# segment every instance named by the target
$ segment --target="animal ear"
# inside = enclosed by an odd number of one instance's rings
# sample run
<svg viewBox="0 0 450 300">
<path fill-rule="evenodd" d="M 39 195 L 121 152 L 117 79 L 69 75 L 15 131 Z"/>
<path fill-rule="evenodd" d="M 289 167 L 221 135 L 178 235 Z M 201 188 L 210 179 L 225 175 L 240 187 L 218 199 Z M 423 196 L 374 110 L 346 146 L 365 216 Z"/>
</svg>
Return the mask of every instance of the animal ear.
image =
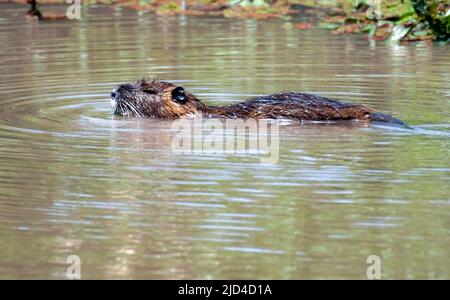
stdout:
<svg viewBox="0 0 450 300">
<path fill-rule="evenodd" d="M 187 102 L 187 96 L 186 96 L 184 88 L 180 86 L 178 86 L 172 90 L 172 100 L 180 104 L 183 104 Z"/>
</svg>

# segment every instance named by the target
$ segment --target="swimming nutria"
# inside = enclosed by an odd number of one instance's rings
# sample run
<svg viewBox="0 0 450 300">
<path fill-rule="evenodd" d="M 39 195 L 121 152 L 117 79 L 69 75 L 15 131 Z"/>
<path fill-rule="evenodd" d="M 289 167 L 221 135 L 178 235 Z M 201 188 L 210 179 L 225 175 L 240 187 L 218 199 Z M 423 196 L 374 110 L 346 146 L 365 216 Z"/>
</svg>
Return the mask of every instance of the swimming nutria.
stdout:
<svg viewBox="0 0 450 300">
<path fill-rule="evenodd" d="M 252 98 L 242 103 L 222 106 L 209 106 L 204 104 L 192 94 L 186 92 L 183 87 L 164 81 L 144 79 L 133 83 L 119 85 L 111 94 L 111 103 L 114 114 L 128 117 L 140 116 L 169 119 L 197 117 L 216 118 L 232 118 L 281 119 L 314 120 L 354 120 L 377 121 L 405 125 L 403 122 L 389 115 L 378 112 L 366 106 L 341 102 L 312 94 L 296 93 L 282 93 Z"/>
<path fill-rule="evenodd" d="M 27 17 L 34 19 L 43 20 L 60 20 L 67 19 L 66 15 L 62 15 L 48 14 L 43 15 L 39 9 L 37 9 L 37 4 L 36 0 L 27 0 L 27 1 L 31 6 L 30 10 L 27 13 Z"/>
</svg>

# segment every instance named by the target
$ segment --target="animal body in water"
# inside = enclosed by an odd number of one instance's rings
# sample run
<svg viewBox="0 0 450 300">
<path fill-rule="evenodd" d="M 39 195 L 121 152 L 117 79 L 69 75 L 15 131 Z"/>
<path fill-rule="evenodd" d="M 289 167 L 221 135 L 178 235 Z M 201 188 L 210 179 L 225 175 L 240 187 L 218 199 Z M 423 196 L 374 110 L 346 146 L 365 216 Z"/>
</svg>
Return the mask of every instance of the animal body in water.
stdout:
<svg viewBox="0 0 450 300">
<path fill-rule="evenodd" d="M 29 3 L 31 7 L 30 6 L 30 10 L 27 13 L 27 17 L 33 19 L 42 20 L 40 21 L 51 20 L 63 20 L 67 19 L 67 15 L 47 14 L 42 14 L 42 12 L 37 8 L 37 4 L 36 0 L 28 0 L 27 3 Z"/>
<path fill-rule="evenodd" d="M 200 117 L 208 118 L 277 119 L 310 120 L 326 121 L 331 120 L 350 120 L 375 121 L 401 125 L 405 125 L 403 122 L 387 114 L 382 113 L 363 105 L 342 102 L 312 94 L 298 93 L 282 93 L 251 98 L 241 103 L 221 106 L 211 106 L 205 104 L 192 94 L 185 91 L 183 87 L 164 81 L 144 79 L 140 81 L 118 85 L 111 94 L 111 103 L 114 114 L 129 117 L 147 117 L 169 119 Z"/>
</svg>

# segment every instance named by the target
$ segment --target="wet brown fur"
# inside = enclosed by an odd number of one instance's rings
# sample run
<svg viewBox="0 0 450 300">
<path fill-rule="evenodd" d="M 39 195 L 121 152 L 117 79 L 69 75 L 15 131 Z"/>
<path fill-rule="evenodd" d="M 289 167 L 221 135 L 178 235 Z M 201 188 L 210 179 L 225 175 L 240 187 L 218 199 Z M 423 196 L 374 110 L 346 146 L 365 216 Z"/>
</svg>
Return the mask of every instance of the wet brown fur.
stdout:
<svg viewBox="0 0 450 300">
<path fill-rule="evenodd" d="M 281 119 L 316 120 L 350 120 L 354 119 L 371 121 L 371 120 L 402 124 L 402 122 L 388 115 L 378 113 L 373 109 L 366 106 L 342 102 L 311 94 L 297 93 L 282 93 L 252 98 L 242 103 L 220 106 L 207 106 L 192 94 L 186 92 L 186 103 L 178 103 L 172 99 L 172 92 L 177 86 L 171 83 L 157 80 L 149 80 L 145 79 L 134 83 L 119 85 L 116 90 L 115 98 L 117 102 L 115 113 L 119 115 L 132 116 L 143 116 L 168 119 L 197 117 L 218 118 L 232 118 Z M 126 109 L 129 105 L 134 108 Z"/>
<path fill-rule="evenodd" d="M 240 118 L 273 119 L 280 118 L 309 120 L 341 120 L 358 119 L 362 120 L 367 119 L 374 110 L 366 106 L 344 103 L 314 95 L 301 93 L 283 93 L 260 97 L 250 99 L 242 103 L 227 106 L 209 107 L 208 111 L 211 116 L 219 116 L 231 118 Z"/>
</svg>

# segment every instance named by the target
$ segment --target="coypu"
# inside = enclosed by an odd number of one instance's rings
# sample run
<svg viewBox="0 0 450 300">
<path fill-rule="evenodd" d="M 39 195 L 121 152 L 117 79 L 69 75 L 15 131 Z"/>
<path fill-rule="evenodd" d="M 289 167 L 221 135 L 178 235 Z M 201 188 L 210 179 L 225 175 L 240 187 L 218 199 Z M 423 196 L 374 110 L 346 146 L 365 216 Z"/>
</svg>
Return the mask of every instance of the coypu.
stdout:
<svg viewBox="0 0 450 300">
<path fill-rule="evenodd" d="M 37 4 L 36 0 L 27 0 L 27 3 L 31 5 L 30 9 L 27 13 L 27 17 L 30 18 L 40 20 L 60 20 L 67 19 L 66 15 L 62 15 L 48 14 L 43 15 L 39 9 L 37 9 Z"/>
<path fill-rule="evenodd" d="M 144 79 L 133 83 L 119 85 L 111 94 L 111 103 L 114 114 L 123 116 L 134 117 L 143 116 L 157 118 L 172 119 L 196 117 L 215 118 L 234 118 L 279 119 L 314 120 L 352 120 L 375 121 L 401 125 L 405 125 L 403 122 L 389 115 L 378 112 L 371 108 L 366 106 L 342 102 L 311 94 L 297 93 L 282 93 L 252 98 L 240 103 L 221 106 L 209 106 L 204 104 L 192 94 L 186 92 L 183 87 L 164 81 Z"/>
</svg>

